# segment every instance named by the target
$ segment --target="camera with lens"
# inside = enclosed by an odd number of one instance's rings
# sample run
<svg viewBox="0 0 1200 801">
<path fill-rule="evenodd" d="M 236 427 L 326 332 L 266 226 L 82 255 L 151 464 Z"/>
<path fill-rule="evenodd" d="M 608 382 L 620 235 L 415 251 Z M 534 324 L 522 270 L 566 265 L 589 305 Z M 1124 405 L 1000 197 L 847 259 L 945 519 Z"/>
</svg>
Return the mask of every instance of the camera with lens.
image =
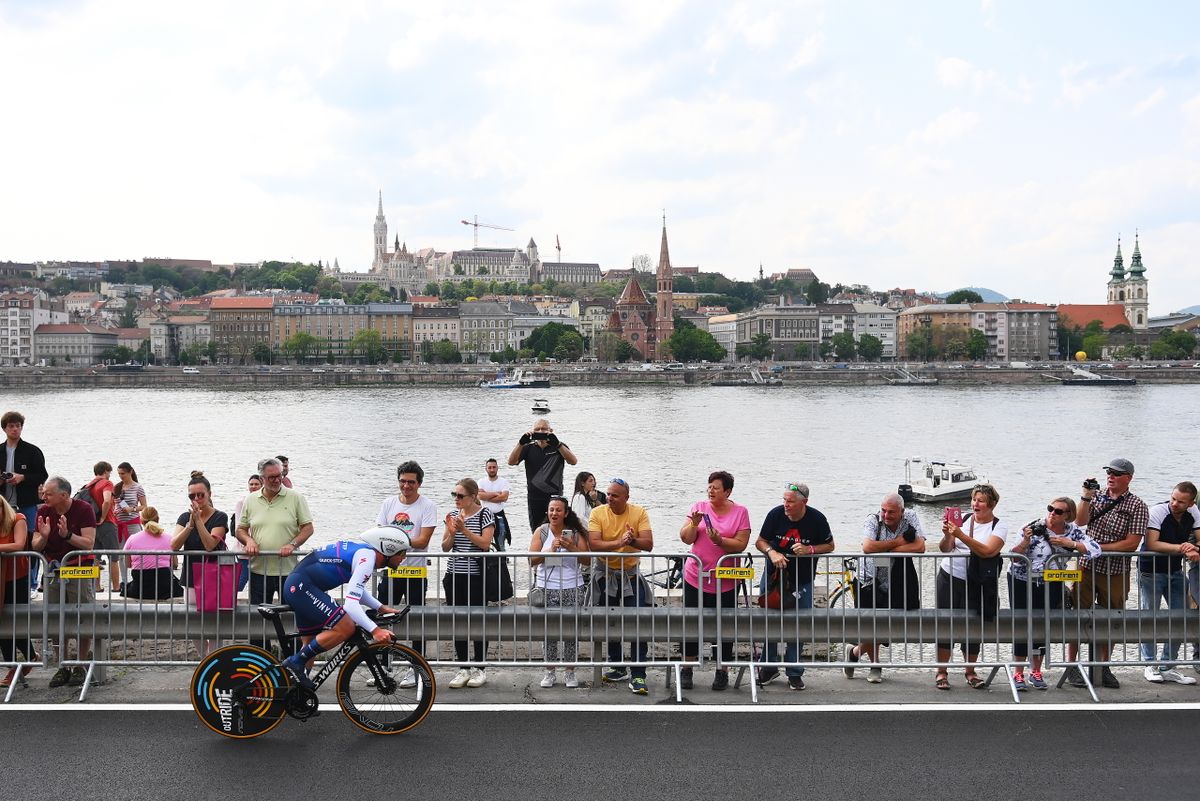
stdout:
<svg viewBox="0 0 1200 801">
<path fill-rule="evenodd" d="M 1046 523 L 1042 520 L 1035 520 L 1028 524 L 1027 527 L 1030 531 L 1032 537 L 1040 537 L 1047 538 L 1050 536 Z"/>
<path fill-rule="evenodd" d="M 542 431 L 536 431 L 531 434 L 533 440 L 548 440 L 551 436 L 550 432 Z"/>
<path fill-rule="evenodd" d="M 1098 481 L 1094 478 L 1089 478 L 1084 480 L 1083 484 L 1083 488 L 1087 490 L 1097 491 L 1100 489 L 1100 485 Z"/>
<path fill-rule="evenodd" d="M 6 471 L 0 473 L 0 481 L 7 482 L 11 480 L 14 476 L 14 473 Z"/>
</svg>

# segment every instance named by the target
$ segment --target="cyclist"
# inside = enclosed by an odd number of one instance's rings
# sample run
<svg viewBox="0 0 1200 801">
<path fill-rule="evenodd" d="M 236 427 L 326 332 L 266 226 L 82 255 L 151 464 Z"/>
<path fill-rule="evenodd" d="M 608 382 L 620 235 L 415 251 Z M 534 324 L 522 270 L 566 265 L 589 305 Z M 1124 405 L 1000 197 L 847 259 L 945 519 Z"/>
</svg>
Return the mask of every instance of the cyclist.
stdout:
<svg viewBox="0 0 1200 801">
<path fill-rule="evenodd" d="M 382 604 L 369 593 L 368 586 L 372 573 L 385 566 L 398 567 L 412 543 L 409 535 L 397 527 L 383 525 L 360 534 L 361 541 L 338 541 L 321 547 L 306 556 L 289 575 L 283 584 L 283 599 L 294 611 L 298 630 L 305 643 L 299 652 L 282 662 L 302 686 L 311 689 L 315 686 L 307 674 L 308 664 L 320 653 L 335 648 L 351 636 L 357 625 L 370 634 L 375 642 L 390 643 L 395 639 L 391 630 L 379 627 L 366 616 L 365 607 L 387 614 L 399 611 Z M 349 583 L 344 605 L 339 606 L 325 591 Z"/>
</svg>

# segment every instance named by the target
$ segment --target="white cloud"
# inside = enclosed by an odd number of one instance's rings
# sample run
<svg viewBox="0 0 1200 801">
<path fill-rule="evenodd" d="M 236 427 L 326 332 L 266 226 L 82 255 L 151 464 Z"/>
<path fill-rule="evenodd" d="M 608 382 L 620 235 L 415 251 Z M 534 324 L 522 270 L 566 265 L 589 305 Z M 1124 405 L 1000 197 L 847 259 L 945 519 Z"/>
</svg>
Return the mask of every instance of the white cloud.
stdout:
<svg viewBox="0 0 1200 801">
<path fill-rule="evenodd" d="M 1156 106 L 1168 95 L 1164 87 L 1159 86 L 1152 93 L 1137 103 L 1132 112 L 1132 116 L 1140 116 Z"/>
<path fill-rule="evenodd" d="M 786 67 L 790 72 L 814 64 L 819 58 L 824 40 L 823 35 L 819 33 L 808 36 L 802 41 L 793 54 Z"/>
<path fill-rule="evenodd" d="M 937 67 L 938 80 L 944 86 L 954 89 L 968 90 L 978 95 L 990 91 L 1021 103 L 1028 103 L 1032 101 L 1033 88 L 1028 79 L 1022 77 L 1016 80 L 1015 85 L 1011 85 L 995 70 L 981 68 L 964 59 L 957 57 L 946 57 L 939 61 Z"/>
<path fill-rule="evenodd" d="M 1086 62 L 1079 62 L 1066 65 L 1059 72 L 1062 98 L 1069 104 L 1077 106 L 1092 97 L 1102 92 L 1124 84 L 1134 76 L 1135 70 L 1130 67 L 1114 70 L 1093 66 Z"/>
<path fill-rule="evenodd" d="M 955 108 L 943 112 L 930 122 L 921 130 L 912 132 L 909 137 L 909 141 L 913 143 L 923 143 L 942 147 L 968 134 L 978 126 L 979 116 L 976 112 Z"/>
</svg>

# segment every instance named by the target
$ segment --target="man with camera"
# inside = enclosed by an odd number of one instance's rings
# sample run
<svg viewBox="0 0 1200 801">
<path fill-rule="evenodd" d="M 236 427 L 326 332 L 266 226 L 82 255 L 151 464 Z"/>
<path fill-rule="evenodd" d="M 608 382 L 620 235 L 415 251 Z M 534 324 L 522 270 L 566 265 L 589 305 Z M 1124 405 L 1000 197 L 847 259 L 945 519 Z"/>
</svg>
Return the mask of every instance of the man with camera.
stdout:
<svg viewBox="0 0 1200 801">
<path fill-rule="evenodd" d="M 536 421 L 531 430 L 522 435 L 508 457 L 508 464 L 514 466 L 524 461 L 527 480 L 527 509 L 530 528 L 534 532 L 545 520 L 550 497 L 561 495 L 563 491 L 563 472 L 565 464 L 576 465 L 577 459 L 568 446 L 558 439 L 546 418 Z"/>
<path fill-rule="evenodd" d="M 926 542 L 920 520 L 915 511 L 905 509 L 904 499 L 893 492 L 882 499 L 879 511 L 868 516 L 863 525 L 863 550 L 866 555 L 860 559 L 857 577 L 857 607 L 862 608 L 915 610 L 920 607 L 919 579 L 911 559 L 896 554 L 921 553 L 925 552 Z M 852 665 L 864 657 L 873 662 L 878 661 L 878 646 L 888 643 L 865 640 L 846 649 L 845 660 L 849 664 L 843 668 L 846 678 L 853 678 L 855 669 Z M 874 667 L 869 670 L 867 682 L 882 683 L 882 668 Z"/>
<path fill-rule="evenodd" d="M 1137 550 L 1148 529 L 1149 515 L 1147 504 L 1128 490 L 1135 471 L 1131 461 L 1116 457 L 1105 467 L 1106 483 L 1103 491 L 1094 476 L 1085 480 L 1076 517 L 1076 525 L 1087 526 L 1087 532 L 1100 546 L 1103 553 L 1096 558 L 1082 557 L 1078 560 L 1083 578 L 1072 588 L 1074 607 L 1079 610 L 1124 608 L 1129 589 L 1130 552 Z M 1092 660 L 1103 662 L 1109 658 L 1111 644 L 1106 641 L 1093 642 Z M 1117 690 L 1121 685 L 1108 666 L 1104 666 L 1101 675 L 1101 686 Z M 1066 681 L 1075 687 L 1085 687 L 1086 683 L 1078 668 L 1073 666 L 1066 669 Z M 1079 642 L 1068 643 L 1067 662 L 1074 662 L 1078 658 Z"/>
</svg>

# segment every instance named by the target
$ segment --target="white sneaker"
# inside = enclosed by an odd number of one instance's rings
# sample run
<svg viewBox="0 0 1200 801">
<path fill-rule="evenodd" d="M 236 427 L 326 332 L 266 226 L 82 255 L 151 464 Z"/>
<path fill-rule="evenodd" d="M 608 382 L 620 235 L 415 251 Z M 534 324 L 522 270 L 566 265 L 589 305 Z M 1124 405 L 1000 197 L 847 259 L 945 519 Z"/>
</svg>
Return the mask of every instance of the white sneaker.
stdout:
<svg viewBox="0 0 1200 801">
<path fill-rule="evenodd" d="M 409 668 L 400 682 L 398 687 L 405 689 L 415 688 L 417 685 L 417 680 L 415 672 L 412 668 Z"/>
<path fill-rule="evenodd" d="M 466 683 L 466 687 L 475 688 L 482 687 L 486 682 L 486 675 L 483 669 L 475 668 L 471 668 L 469 678 Z"/>
<path fill-rule="evenodd" d="M 579 682 L 574 669 L 567 669 L 565 672 L 564 681 L 565 687 L 570 688 L 579 688 Z"/>
<path fill-rule="evenodd" d="M 457 689 L 465 687 L 471 678 L 471 672 L 466 668 L 461 668 L 450 681 L 448 686 L 451 688 Z"/>
<path fill-rule="evenodd" d="M 1178 670 L 1172 669 L 1160 671 L 1160 681 L 1176 683 L 1183 685 L 1193 685 L 1198 682 L 1195 678 L 1183 675 Z"/>
<path fill-rule="evenodd" d="M 551 669 L 546 671 L 544 676 L 540 682 L 540 686 L 543 688 L 550 688 L 554 686 L 556 682 L 556 675 L 555 670 Z"/>
<path fill-rule="evenodd" d="M 883 681 L 882 670 L 880 667 L 870 668 L 867 679 L 868 683 L 880 683 Z"/>
<path fill-rule="evenodd" d="M 366 682 L 366 686 L 371 687 L 377 687 L 377 682 L 375 678 L 371 676 Z M 395 675 L 389 671 L 389 675 Z"/>
<path fill-rule="evenodd" d="M 1153 666 L 1147 666 L 1144 670 L 1144 678 L 1148 681 L 1154 683 L 1163 683 L 1163 676 L 1157 668 Z"/>
</svg>

